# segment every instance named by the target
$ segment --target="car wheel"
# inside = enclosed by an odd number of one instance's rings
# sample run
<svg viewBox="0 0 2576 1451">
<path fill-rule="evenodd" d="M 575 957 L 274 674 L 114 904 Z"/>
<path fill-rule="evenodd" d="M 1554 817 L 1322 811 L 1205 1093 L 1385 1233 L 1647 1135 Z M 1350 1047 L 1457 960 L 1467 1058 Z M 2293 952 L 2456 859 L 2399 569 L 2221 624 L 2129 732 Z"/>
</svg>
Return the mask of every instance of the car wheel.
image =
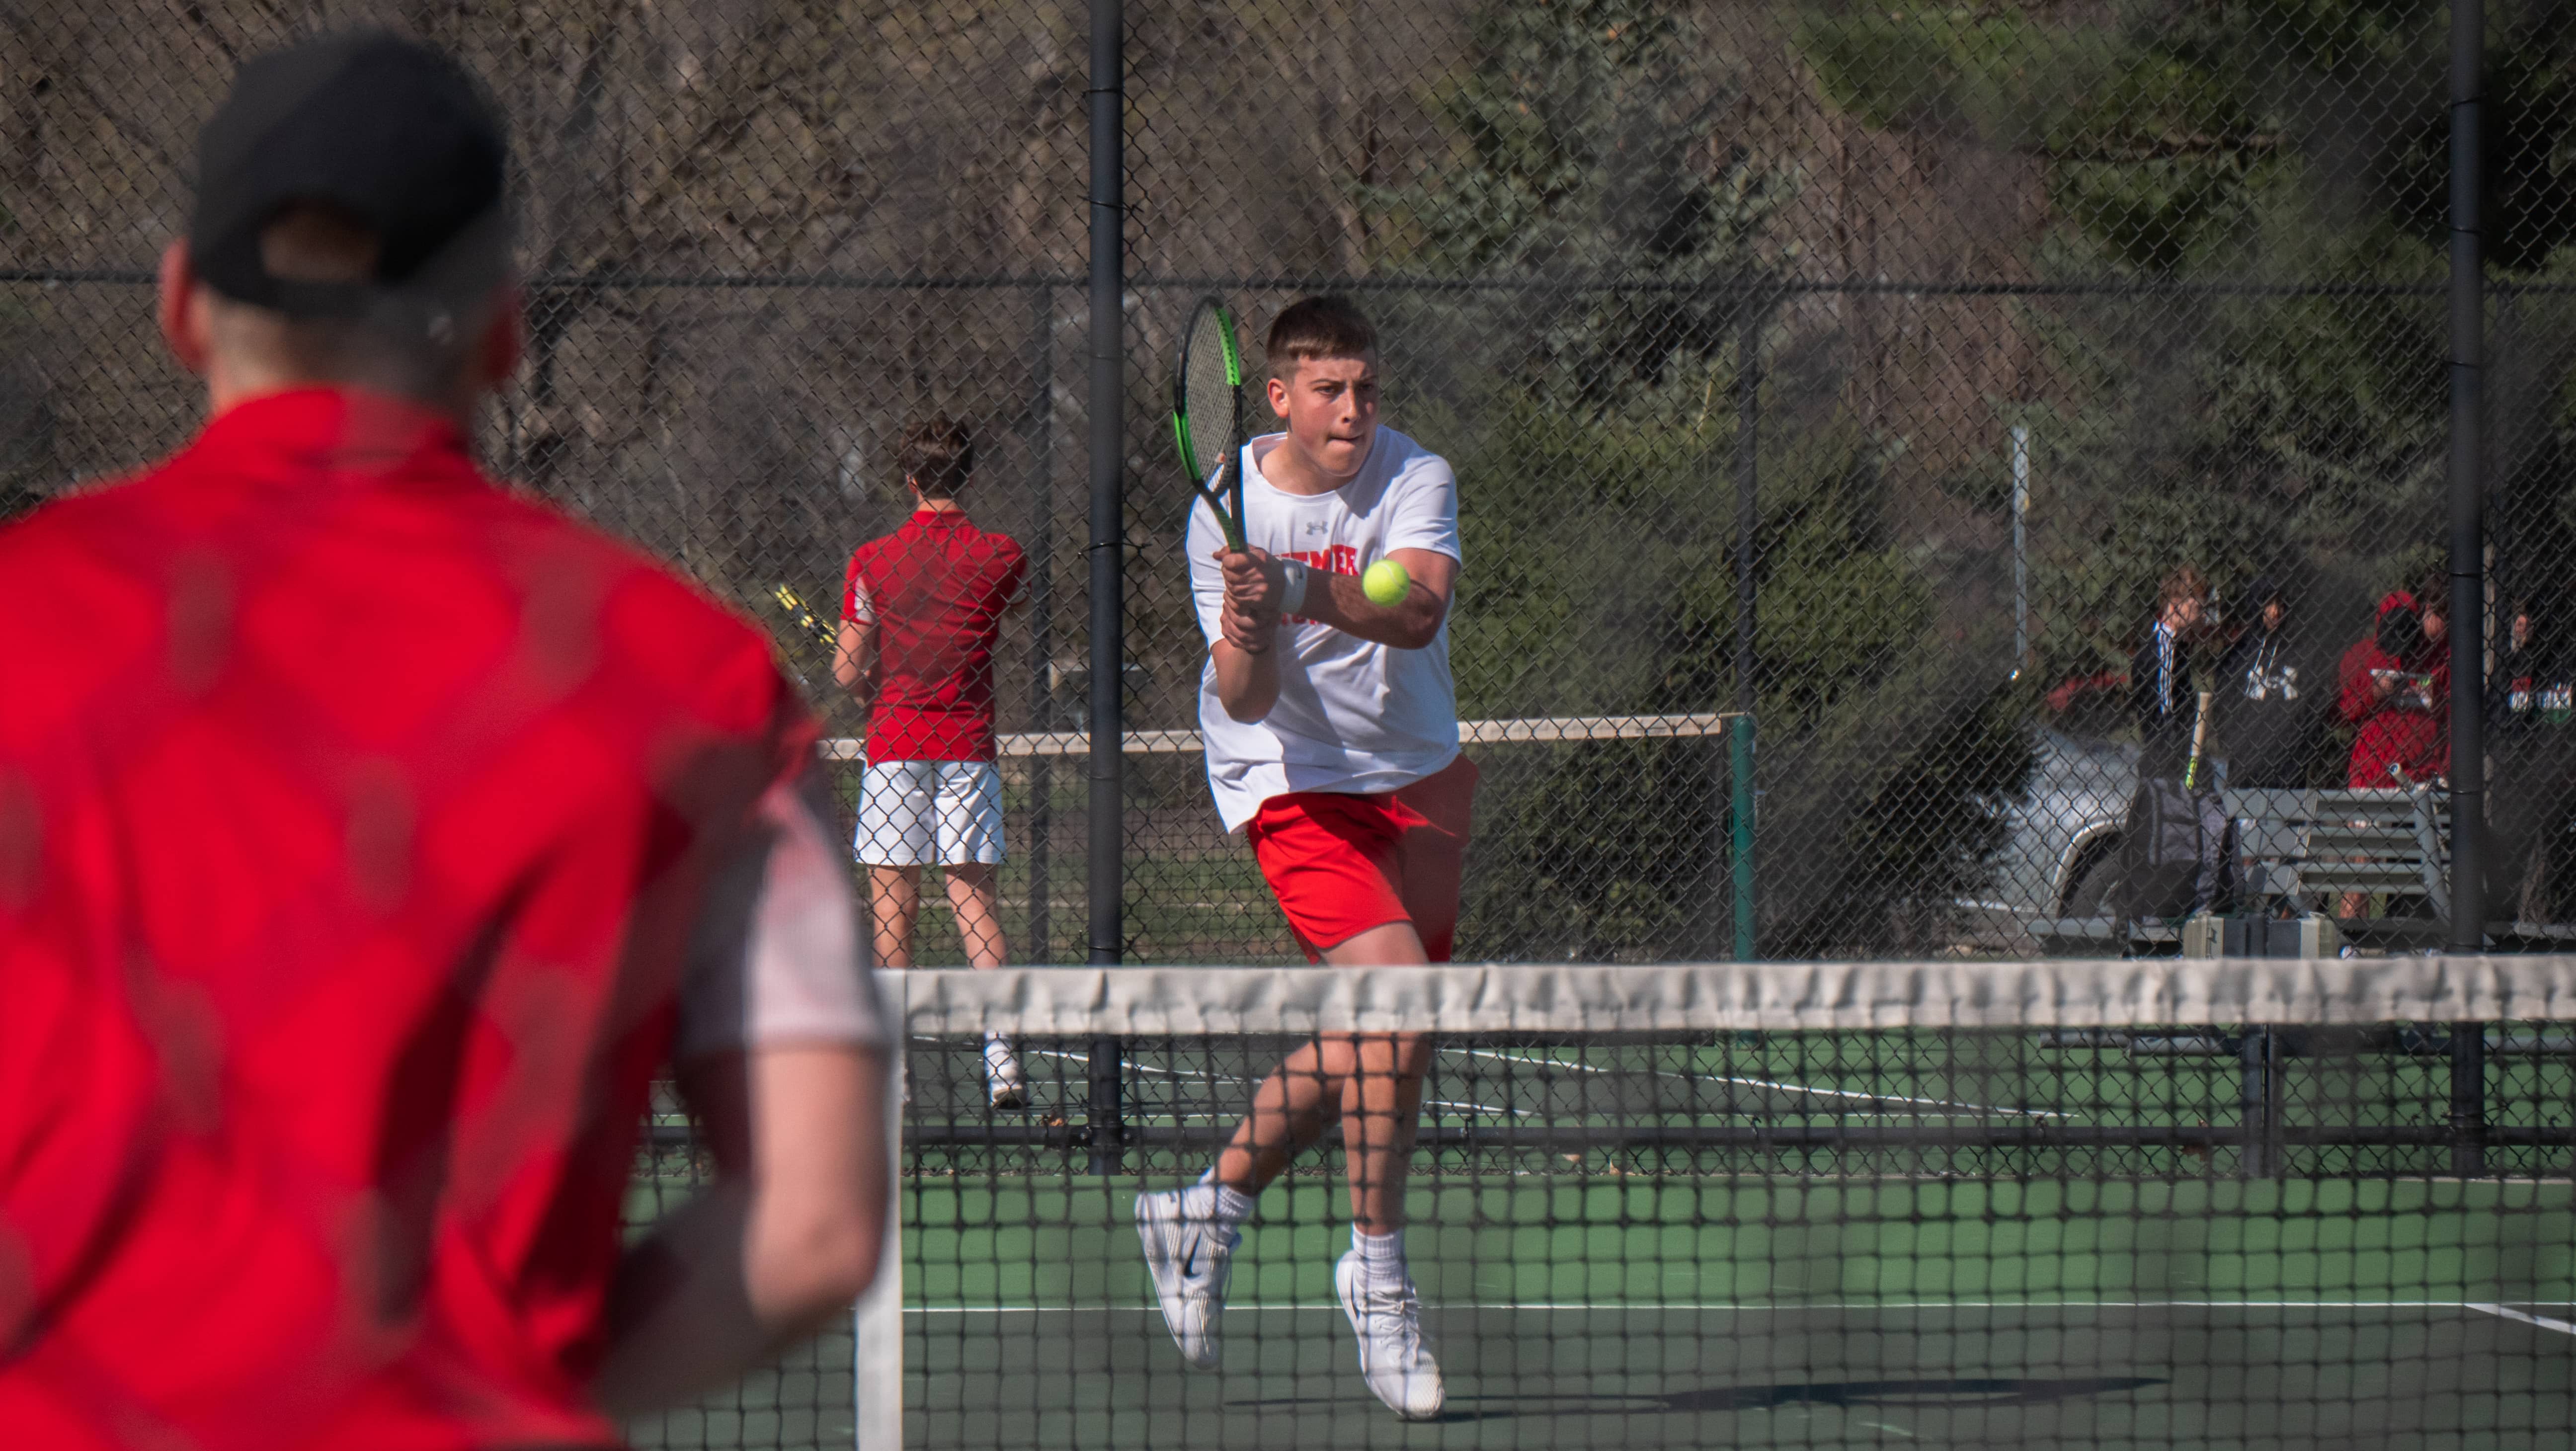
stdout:
<svg viewBox="0 0 2576 1451">
<path fill-rule="evenodd" d="M 2070 918 L 2092 918 L 2110 915 L 2110 904 L 2120 877 L 2116 845 L 2107 845 L 2094 852 L 2078 866 L 2073 883 L 2065 898 L 2063 915 Z"/>
</svg>

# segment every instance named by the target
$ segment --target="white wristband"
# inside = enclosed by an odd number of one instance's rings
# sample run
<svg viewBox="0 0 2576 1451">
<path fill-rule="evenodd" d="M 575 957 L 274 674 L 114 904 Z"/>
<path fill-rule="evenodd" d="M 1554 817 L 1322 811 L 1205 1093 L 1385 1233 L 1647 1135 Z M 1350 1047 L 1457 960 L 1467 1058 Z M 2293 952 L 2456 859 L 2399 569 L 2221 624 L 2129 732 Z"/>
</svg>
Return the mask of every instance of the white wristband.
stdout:
<svg viewBox="0 0 2576 1451">
<path fill-rule="evenodd" d="M 1284 615 L 1297 615 L 1301 613 L 1308 583 L 1309 567 L 1304 563 L 1284 558 L 1281 562 L 1284 580 L 1281 597 L 1281 610 Z"/>
</svg>

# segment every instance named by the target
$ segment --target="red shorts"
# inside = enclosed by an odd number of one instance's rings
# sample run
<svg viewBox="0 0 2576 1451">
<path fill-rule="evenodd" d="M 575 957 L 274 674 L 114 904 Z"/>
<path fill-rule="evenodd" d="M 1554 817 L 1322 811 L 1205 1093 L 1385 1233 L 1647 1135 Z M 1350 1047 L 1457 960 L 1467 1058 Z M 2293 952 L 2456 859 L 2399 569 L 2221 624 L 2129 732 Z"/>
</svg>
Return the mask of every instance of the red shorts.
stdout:
<svg viewBox="0 0 2576 1451">
<path fill-rule="evenodd" d="M 1448 961 L 1455 932 L 1477 770 L 1463 755 L 1437 773 L 1390 793 L 1294 792 L 1268 798 L 1246 830 L 1260 868 L 1309 959 L 1371 928 L 1401 921 L 1412 923 L 1431 961 Z"/>
</svg>

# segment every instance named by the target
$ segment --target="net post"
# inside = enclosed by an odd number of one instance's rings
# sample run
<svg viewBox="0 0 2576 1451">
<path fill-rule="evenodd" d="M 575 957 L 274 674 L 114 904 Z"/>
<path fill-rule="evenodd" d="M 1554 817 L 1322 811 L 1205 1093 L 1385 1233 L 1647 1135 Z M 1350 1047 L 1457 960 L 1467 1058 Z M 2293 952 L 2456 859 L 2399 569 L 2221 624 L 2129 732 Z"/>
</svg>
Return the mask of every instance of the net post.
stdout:
<svg viewBox="0 0 2576 1451">
<path fill-rule="evenodd" d="M 906 1034 L 899 987 L 888 995 L 896 1000 L 893 1043 L 886 1055 L 888 1066 L 884 1113 L 888 1163 L 884 1231 L 876 1280 L 853 1307 L 853 1402 L 855 1451 L 901 1451 L 903 1440 L 903 1250 L 901 1230 L 903 1096 L 905 1081 Z"/>
<path fill-rule="evenodd" d="M 2271 1178 L 2279 1175 L 2282 1102 L 2280 1035 L 2267 1026 L 2247 1027 L 2240 1046 L 2242 1133 L 2240 1176 L 2247 1179 Z"/>
<path fill-rule="evenodd" d="M 1093 1175 L 1104 1177 L 1113 1175 L 1121 1169 L 1126 1132 L 1123 1120 L 1123 1044 L 1116 1038 L 1099 1037 L 1089 1040 L 1086 1109 L 1087 1170 Z"/>
<path fill-rule="evenodd" d="M 2450 1024 L 2450 1098 L 2451 1166 L 2453 1174 L 2465 1178 L 2481 1177 L 2488 1171 L 2484 1153 L 2486 1121 L 2485 1024 L 2464 1022 Z"/>
</svg>

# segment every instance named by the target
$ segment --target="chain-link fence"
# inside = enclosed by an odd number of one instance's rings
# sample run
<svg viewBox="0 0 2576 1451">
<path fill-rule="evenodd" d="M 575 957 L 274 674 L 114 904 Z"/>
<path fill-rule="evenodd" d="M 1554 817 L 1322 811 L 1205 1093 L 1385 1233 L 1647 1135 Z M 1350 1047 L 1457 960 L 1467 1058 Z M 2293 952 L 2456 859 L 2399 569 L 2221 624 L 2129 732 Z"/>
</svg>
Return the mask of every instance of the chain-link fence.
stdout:
<svg viewBox="0 0 2576 1451">
<path fill-rule="evenodd" d="M 1088 309 L 1088 6 L 844 6 L 779 0 L 138 4 L 13 6 L 0 19 L 9 133 L 0 150 L 0 486 L 9 509 L 174 446 L 198 416 L 194 387 L 158 355 L 149 274 L 187 214 L 193 135 L 242 56 L 303 31 L 378 20 L 450 45 L 489 79 L 514 121 L 532 345 L 485 439 L 498 470 L 665 553 L 767 624 L 841 737 L 864 728 L 831 658 L 848 558 L 906 517 L 894 445 L 908 421 L 943 410 L 975 425 L 971 516 L 1022 546 L 1026 572 L 993 662 L 1008 840 L 998 898 L 1013 960 L 1077 960 L 1095 920 L 1092 812 L 1122 813 L 1120 947 L 1137 961 L 1269 960 L 1295 950 L 1240 841 L 1219 826 L 1192 738 L 1202 652 L 1178 546 L 1189 500 L 1160 411 L 1178 328 L 1201 293 L 1228 296 L 1253 334 L 1301 292 L 1348 291 L 1381 326 L 1388 420 L 1455 463 L 1466 561 L 1450 628 L 1461 715 L 1483 777 L 1459 954 L 1500 959 L 1989 952 L 2125 942 L 2233 879 L 2237 899 L 2341 914 L 2349 937 L 2439 937 L 2448 732 L 2436 599 L 2445 597 L 2450 7 L 2435 0 L 2114 0 L 1955 5 L 1616 0 L 1380 0 L 1368 6 L 1126 5 L 1123 314 L 1110 340 Z M 2488 286 L 2487 665 L 2491 918 L 2534 936 L 2576 917 L 2568 788 L 2575 647 L 2576 15 L 2541 0 L 2490 0 L 2483 178 Z M 1116 802 L 1095 801 L 1083 746 L 1091 678 L 1089 356 L 1123 355 L 1125 765 Z M 946 913 L 930 912 L 922 960 L 954 959 Z M 2201 824 L 2206 781 L 2233 828 Z"/>
</svg>

